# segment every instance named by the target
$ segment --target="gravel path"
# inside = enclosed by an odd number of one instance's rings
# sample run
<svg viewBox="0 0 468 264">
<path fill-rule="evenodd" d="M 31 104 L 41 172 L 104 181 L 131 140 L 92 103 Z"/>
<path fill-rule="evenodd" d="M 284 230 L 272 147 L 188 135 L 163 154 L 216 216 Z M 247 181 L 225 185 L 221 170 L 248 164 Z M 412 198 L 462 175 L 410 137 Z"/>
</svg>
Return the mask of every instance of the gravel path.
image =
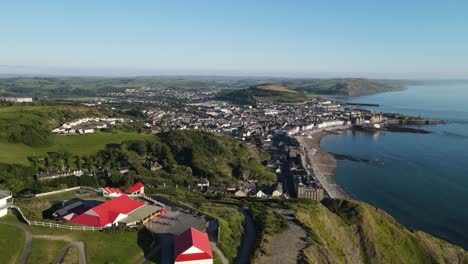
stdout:
<svg viewBox="0 0 468 264">
<path fill-rule="evenodd" d="M 304 240 L 307 234 L 305 230 L 300 226 L 296 224 L 293 217 L 289 216 L 289 212 L 282 210 L 274 210 L 277 212 L 288 220 L 289 228 L 281 233 L 275 236 L 271 239 L 270 248 L 270 255 L 261 257 L 258 263 L 273 264 L 293 264 L 297 263 L 299 254 L 301 250 L 305 248 L 306 244 Z"/>
</svg>

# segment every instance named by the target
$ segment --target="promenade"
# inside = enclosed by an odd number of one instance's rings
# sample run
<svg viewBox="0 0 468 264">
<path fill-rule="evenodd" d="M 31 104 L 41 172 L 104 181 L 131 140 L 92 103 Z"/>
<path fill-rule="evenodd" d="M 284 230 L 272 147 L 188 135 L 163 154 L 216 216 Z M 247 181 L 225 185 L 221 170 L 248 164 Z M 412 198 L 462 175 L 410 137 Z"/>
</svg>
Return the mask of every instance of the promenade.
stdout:
<svg viewBox="0 0 468 264">
<path fill-rule="evenodd" d="M 320 148 L 320 140 L 331 132 L 320 130 L 308 132 L 306 136 L 296 136 L 295 138 L 300 144 L 301 155 L 302 161 L 308 174 L 312 176 L 322 187 L 330 198 L 338 199 L 347 198 L 348 196 L 333 180 L 334 173 L 337 165 L 337 162 L 333 155 L 325 151 Z"/>
</svg>

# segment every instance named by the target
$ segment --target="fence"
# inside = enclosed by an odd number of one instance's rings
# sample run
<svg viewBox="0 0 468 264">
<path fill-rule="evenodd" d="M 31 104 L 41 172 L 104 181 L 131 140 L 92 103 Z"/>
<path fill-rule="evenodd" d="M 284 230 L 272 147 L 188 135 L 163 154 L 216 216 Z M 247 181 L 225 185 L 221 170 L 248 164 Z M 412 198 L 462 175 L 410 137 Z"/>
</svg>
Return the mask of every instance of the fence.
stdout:
<svg viewBox="0 0 468 264">
<path fill-rule="evenodd" d="M 30 221 L 29 220 L 29 225 L 41 226 L 53 228 L 57 228 L 64 229 L 72 230 L 91 231 L 99 231 L 104 229 L 107 227 L 102 227 L 82 226 L 78 226 L 64 225 L 50 222 Z"/>
<path fill-rule="evenodd" d="M 37 197 L 41 197 L 50 195 L 57 194 L 70 191 L 77 190 L 81 188 L 79 185 L 78 187 L 74 187 L 60 190 L 54 191 L 43 193 L 36 194 L 33 196 Z"/>
<path fill-rule="evenodd" d="M 104 229 L 108 227 L 105 227 L 79 226 L 67 225 L 60 224 L 56 223 L 48 222 L 35 221 L 27 219 L 23 213 L 20 208 L 10 203 L 7 208 L 14 209 L 19 213 L 21 217 L 28 225 L 48 227 L 52 228 L 72 230 L 89 231 L 99 231 Z M 77 186 L 79 187 L 74 187 L 66 189 L 38 194 L 35 195 L 35 197 L 38 197 L 61 193 L 81 189 L 93 191 L 98 191 L 95 189 L 90 187 L 84 186 Z M 150 197 L 145 195 L 130 195 L 133 197 L 138 197 L 149 201 L 164 208 L 165 208 L 165 204 L 161 203 Z"/>
<path fill-rule="evenodd" d="M 155 204 L 163 208 L 167 207 L 166 206 L 166 205 L 148 196 L 144 195 L 132 195 L 132 197 L 138 197 L 142 199 L 144 199 L 153 203 L 154 204 Z"/>
</svg>

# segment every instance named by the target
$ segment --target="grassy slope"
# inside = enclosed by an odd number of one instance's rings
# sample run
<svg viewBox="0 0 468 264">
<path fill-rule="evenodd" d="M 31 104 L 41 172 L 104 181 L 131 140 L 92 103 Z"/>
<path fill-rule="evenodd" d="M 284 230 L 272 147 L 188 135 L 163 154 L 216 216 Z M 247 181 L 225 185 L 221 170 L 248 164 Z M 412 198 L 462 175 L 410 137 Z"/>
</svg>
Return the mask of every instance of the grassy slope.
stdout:
<svg viewBox="0 0 468 264">
<path fill-rule="evenodd" d="M 73 248 L 68 249 L 61 264 L 79 264 L 79 250 L 75 247 L 71 247 Z"/>
<path fill-rule="evenodd" d="M 83 106 L 71 105 L 56 105 L 52 106 L 6 106 L 0 107 L 0 150 L 0 163 L 4 163 L 28 165 L 27 157 L 35 155 L 43 154 L 50 151 L 67 151 L 79 155 L 92 154 L 105 147 L 106 144 L 113 143 L 119 143 L 125 140 L 140 139 L 151 137 L 150 135 L 143 136 L 136 133 L 98 133 L 89 135 L 69 136 L 50 135 L 49 131 L 64 122 L 76 119 L 82 117 L 92 117 L 101 116 L 105 114 L 93 108 Z M 47 131 L 48 139 L 47 144 L 39 145 L 27 145 L 20 143 L 13 143 L 8 140 L 9 135 L 14 134 L 18 134 L 28 126 L 33 126 L 43 131 Z"/>
<path fill-rule="evenodd" d="M 25 235 L 24 231 L 16 227 L 0 223 L 0 263 L 6 263 L 4 264 L 14 263 L 18 263 L 19 260 L 23 251 L 24 243 L 25 239 Z"/>
<path fill-rule="evenodd" d="M 105 144 L 118 143 L 128 140 L 145 139 L 149 139 L 154 138 L 154 135 L 145 135 L 129 132 L 119 132 L 117 133 L 99 133 L 86 135 L 66 136 L 55 135 L 51 137 L 51 145 L 38 147 L 33 147 L 22 144 L 13 144 L 0 139 L 0 163 L 29 165 L 27 157 L 36 155 L 45 154 L 48 152 L 66 151 L 78 155 L 86 155 L 95 153 L 100 150 L 105 148 Z"/>
<path fill-rule="evenodd" d="M 32 227 L 33 234 L 42 235 L 48 235 L 67 236 L 77 241 L 84 241 L 85 245 L 86 255 L 88 263 L 136 263 L 143 255 L 143 250 L 138 243 L 142 243 L 141 238 L 138 233 L 134 232 L 121 233 L 117 234 L 112 234 L 100 232 L 91 232 L 73 231 L 58 229 L 53 229 L 42 227 Z M 35 262 L 39 264 L 43 262 Z"/>
<path fill-rule="evenodd" d="M 234 180 L 243 178 L 250 179 L 255 178 L 261 183 L 270 183 L 276 181 L 276 175 L 268 171 L 266 167 L 260 164 L 260 156 L 245 145 L 227 136 L 217 136 L 212 134 L 194 131 L 172 131 L 172 132 L 161 136 L 161 140 L 169 146 L 178 163 L 191 167 L 195 176 L 199 176 L 208 177 L 213 184 L 218 184 L 222 182 L 228 183 Z"/>
<path fill-rule="evenodd" d="M 31 254 L 28 259 L 28 263 L 53 263 L 62 248 L 68 244 L 68 242 L 61 240 L 50 240 L 44 239 L 34 238 L 32 242 Z"/>
<path fill-rule="evenodd" d="M 449 244 L 422 232 L 412 232 L 403 227 L 393 218 L 381 210 L 360 202 L 336 200 L 326 203 L 327 207 L 317 202 L 295 203 L 291 205 L 299 222 L 305 226 L 309 234 L 309 245 L 304 252 L 304 260 L 311 263 L 468 263 L 468 254 L 460 248 Z"/>
</svg>

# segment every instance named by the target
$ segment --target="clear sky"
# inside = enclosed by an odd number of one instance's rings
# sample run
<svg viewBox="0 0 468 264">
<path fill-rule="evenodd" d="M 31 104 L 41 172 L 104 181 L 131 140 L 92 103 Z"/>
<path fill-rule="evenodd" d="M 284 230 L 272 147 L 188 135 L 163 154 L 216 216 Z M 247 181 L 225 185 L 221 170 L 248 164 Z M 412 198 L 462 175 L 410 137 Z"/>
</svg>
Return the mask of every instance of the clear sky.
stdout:
<svg viewBox="0 0 468 264">
<path fill-rule="evenodd" d="M 253 75 L 325 77 L 343 76 L 399 78 L 403 77 L 468 78 L 468 1 L 394 0 L 306 0 L 302 1 L 288 0 L 277 1 L 273 0 L 173 0 L 159 1 L 78 0 L 42 1 L 5 0 L 0 2 L 0 73 L 31 73 L 93 75 L 148 75 L 173 74 Z"/>
</svg>

